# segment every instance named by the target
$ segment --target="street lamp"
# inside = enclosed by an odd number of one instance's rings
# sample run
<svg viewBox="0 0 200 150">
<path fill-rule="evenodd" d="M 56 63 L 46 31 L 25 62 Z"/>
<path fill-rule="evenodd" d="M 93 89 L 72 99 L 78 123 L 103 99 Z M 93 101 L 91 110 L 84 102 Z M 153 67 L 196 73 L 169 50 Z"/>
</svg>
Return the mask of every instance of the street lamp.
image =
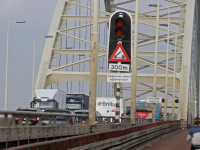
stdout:
<svg viewBox="0 0 200 150">
<path fill-rule="evenodd" d="M 170 28 L 169 30 L 170 20 L 170 10 L 168 6 L 164 5 L 151 4 L 148 6 L 155 7 L 159 7 L 157 6 L 162 7 L 166 7 L 168 10 L 168 32 L 167 47 L 167 51 L 166 66 L 166 74 L 165 89 L 165 98 L 164 113 L 164 119 L 166 122 L 167 118 L 167 107 L 168 93 L 168 71 L 169 57 L 169 36 L 170 36 L 169 32 Z"/>
<path fill-rule="evenodd" d="M 54 37 L 52 36 L 46 35 L 48 36 L 37 36 L 34 40 L 34 48 L 33 61 L 33 68 L 32 81 L 32 100 L 34 96 L 34 81 L 35 67 L 35 54 L 36 44 L 36 40 L 41 37 L 50 38 Z"/>
<path fill-rule="evenodd" d="M 175 100 L 175 84 L 176 80 L 175 82 L 176 74 L 176 61 L 177 47 L 177 27 L 175 25 L 169 24 L 170 25 L 166 24 L 159 24 L 162 26 L 166 26 L 167 27 L 171 26 L 175 28 L 176 33 L 175 44 L 175 48 L 174 52 L 175 50 L 174 57 L 174 69 L 173 84 L 173 95 L 172 110 L 172 120 L 174 120 L 174 114 Z"/>
<path fill-rule="evenodd" d="M 8 25 L 7 36 L 7 49 L 6 64 L 6 74 L 5 89 L 5 110 L 7 110 L 7 90 L 8 76 L 8 58 L 9 44 L 9 27 L 11 23 L 22 23 L 26 23 L 26 21 L 11 21 L 11 22 L 10 21 Z"/>
</svg>

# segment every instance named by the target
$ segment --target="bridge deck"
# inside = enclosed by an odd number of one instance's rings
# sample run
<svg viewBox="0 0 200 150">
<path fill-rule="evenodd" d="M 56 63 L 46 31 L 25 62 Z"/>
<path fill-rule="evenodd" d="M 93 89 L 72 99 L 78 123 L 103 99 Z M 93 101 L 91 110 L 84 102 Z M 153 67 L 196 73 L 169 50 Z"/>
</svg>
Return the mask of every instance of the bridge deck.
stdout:
<svg viewBox="0 0 200 150">
<path fill-rule="evenodd" d="M 180 131 L 168 136 L 163 139 L 158 141 L 151 144 L 151 146 L 147 146 L 141 149 L 142 150 L 147 150 L 145 149 L 152 150 L 190 150 L 191 144 L 192 143 L 187 143 L 185 139 L 188 134 L 189 130 L 182 130 L 184 131 Z"/>
</svg>

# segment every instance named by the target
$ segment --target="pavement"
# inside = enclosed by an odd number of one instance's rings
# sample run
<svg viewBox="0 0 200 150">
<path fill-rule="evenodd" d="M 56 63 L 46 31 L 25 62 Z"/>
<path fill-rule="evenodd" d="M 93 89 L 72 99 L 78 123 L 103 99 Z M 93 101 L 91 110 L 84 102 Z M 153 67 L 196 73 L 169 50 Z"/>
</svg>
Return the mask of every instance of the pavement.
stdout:
<svg viewBox="0 0 200 150">
<path fill-rule="evenodd" d="M 189 130 L 181 130 L 183 131 L 179 131 L 167 136 L 162 139 L 148 145 L 141 149 L 139 150 L 190 150 L 191 146 L 191 142 L 187 143 L 186 140 L 186 138 L 188 134 Z"/>
</svg>

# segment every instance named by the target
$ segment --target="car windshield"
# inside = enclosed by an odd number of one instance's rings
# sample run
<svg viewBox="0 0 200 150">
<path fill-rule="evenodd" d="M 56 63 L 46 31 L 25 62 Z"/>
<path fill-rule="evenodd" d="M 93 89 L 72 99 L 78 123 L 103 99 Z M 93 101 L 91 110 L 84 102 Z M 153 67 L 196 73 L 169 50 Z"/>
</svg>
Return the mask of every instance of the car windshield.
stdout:
<svg viewBox="0 0 200 150">
<path fill-rule="evenodd" d="M 86 115 L 90 114 L 88 113 L 90 112 L 75 112 L 75 114 Z"/>
<path fill-rule="evenodd" d="M 82 102 L 82 99 L 78 98 L 68 98 L 67 97 L 66 102 Z"/>
<path fill-rule="evenodd" d="M 70 114 L 70 112 L 64 112 L 58 111 L 60 112 L 52 111 L 44 111 L 47 113 L 57 113 L 66 114 Z M 66 120 L 67 118 L 67 116 L 56 116 L 56 120 Z M 49 120 L 49 116 L 42 116 L 42 119 L 45 120 Z M 52 119 L 53 119 L 53 118 L 52 117 Z"/>
<path fill-rule="evenodd" d="M 81 109 L 81 104 L 66 104 L 66 109 L 72 109 L 76 110 L 77 109 Z"/>
<path fill-rule="evenodd" d="M 56 108 L 56 103 L 55 102 L 45 101 L 40 101 L 38 102 L 34 102 L 34 108 L 50 108 L 51 109 Z"/>
</svg>

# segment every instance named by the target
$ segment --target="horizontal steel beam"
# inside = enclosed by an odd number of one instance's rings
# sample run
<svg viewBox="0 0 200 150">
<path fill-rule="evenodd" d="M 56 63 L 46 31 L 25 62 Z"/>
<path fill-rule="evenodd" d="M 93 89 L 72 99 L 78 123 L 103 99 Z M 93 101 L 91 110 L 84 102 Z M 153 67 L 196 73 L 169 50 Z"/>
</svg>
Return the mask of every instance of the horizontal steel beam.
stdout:
<svg viewBox="0 0 200 150">
<path fill-rule="evenodd" d="M 137 91 L 153 91 L 153 89 L 149 88 L 139 88 L 138 86 Z M 121 87 L 121 90 L 124 90 L 131 91 L 131 87 Z M 165 89 L 161 89 L 157 88 L 157 91 L 165 91 Z M 173 89 L 168 89 L 169 92 L 173 92 Z M 174 90 L 177 92 L 179 92 L 179 90 Z"/>
<path fill-rule="evenodd" d="M 81 5 L 67 1 L 69 2 L 66 3 L 72 5 L 82 8 L 89 10 L 92 10 L 93 12 L 93 8 L 82 5 Z M 100 10 L 99 9 L 99 13 L 101 13 L 107 15 L 111 15 L 111 13 Z"/>
<path fill-rule="evenodd" d="M 137 62 L 137 66 L 143 66 L 148 64 L 141 62 Z M 166 63 L 161 63 L 158 65 L 164 68 L 166 67 Z M 174 67 L 174 63 L 169 63 L 168 65 L 172 67 Z M 181 65 L 182 64 L 177 64 L 176 67 L 180 67 Z M 151 66 L 150 64 L 149 66 Z M 165 71 L 164 69 L 163 71 Z"/>
<path fill-rule="evenodd" d="M 139 15 L 144 15 L 152 13 L 156 13 L 157 11 L 157 9 L 153 10 L 145 12 L 140 13 Z M 170 11 L 172 9 L 183 7 L 187 5 L 185 4 L 181 4 L 183 5 L 179 5 L 171 6 L 169 7 Z M 168 8 L 163 7 L 165 8 L 160 8 L 160 12 L 163 11 L 168 10 Z"/>
<path fill-rule="evenodd" d="M 131 106 L 131 102 L 126 102 L 126 107 L 130 107 Z M 170 108 L 172 108 L 172 103 L 167 103 L 167 107 Z M 178 108 L 179 104 L 175 103 L 175 108 Z M 164 103 L 162 103 L 162 107 L 164 107 Z"/>
<path fill-rule="evenodd" d="M 53 54 L 68 54 L 83 55 L 90 55 L 91 54 L 91 50 L 77 49 L 54 49 L 53 52 Z M 98 53 L 98 55 L 107 54 L 107 51 L 99 50 Z"/>
<path fill-rule="evenodd" d="M 53 49 L 53 54 L 71 54 L 80 55 L 78 54 L 83 55 L 89 55 L 91 54 L 91 50 L 79 49 Z M 139 56 L 150 56 L 154 57 L 155 56 L 155 52 L 153 51 L 138 51 L 137 54 Z M 166 57 L 166 52 L 158 52 L 158 56 L 161 57 Z M 107 54 L 107 51 L 99 50 L 98 53 L 99 55 L 106 54 Z M 169 52 L 169 57 L 174 57 L 174 52 Z M 177 52 L 177 57 L 182 57 L 182 52 Z"/>
<path fill-rule="evenodd" d="M 76 81 L 89 81 L 90 77 L 90 73 L 88 72 L 75 72 L 57 71 L 53 71 L 49 70 L 48 73 L 49 74 L 47 77 L 46 84 L 47 86 L 52 84 L 61 82 Z M 137 74 L 137 82 L 140 83 L 153 83 L 154 75 L 155 74 Z M 97 76 L 97 81 L 100 82 L 107 82 L 107 77 L 108 73 L 98 73 Z M 161 85 L 165 85 L 165 74 L 158 74 L 157 77 L 157 83 Z M 169 74 L 169 78 L 168 80 L 169 86 L 173 86 L 173 75 L 171 74 Z M 177 77 L 176 80 L 176 88 L 179 89 L 180 81 Z"/>
<path fill-rule="evenodd" d="M 136 1 L 134 0 L 128 0 L 126 1 L 120 2 L 116 4 L 110 5 L 113 7 L 125 4 L 130 3 Z"/>
<path fill-rule="evenodd" d="M 62 18 L 62 20 L 88 20 L 92 21 L 93 19 L 93 17 L 91 16 L 67 16 L 63 15 Z M 139 21 L 142 22 L 156 22 L 156 17 L 139 17 Z M 181 23 L 185 22 L 185 20 L 179 17 L 171 17 L 170 20 L 170 22 L 176 22 L 174 23 L 181 22 Z M 110 17 L 106 16 L 99 16 L 99 21 L 102 21 L 109 20 Z M 168 22 L 168 17 L 161 17 L 159 20 L 159 22 Z M 133 23 L 135 19 L 133 16 Z"/>
<path fill-rule="evenodd" d="M 166 1 L 174 3 L 181 5 L 185 4 L 184 3 L 180 1 L 174 0 L 166 0 Z"/>
</svg>

